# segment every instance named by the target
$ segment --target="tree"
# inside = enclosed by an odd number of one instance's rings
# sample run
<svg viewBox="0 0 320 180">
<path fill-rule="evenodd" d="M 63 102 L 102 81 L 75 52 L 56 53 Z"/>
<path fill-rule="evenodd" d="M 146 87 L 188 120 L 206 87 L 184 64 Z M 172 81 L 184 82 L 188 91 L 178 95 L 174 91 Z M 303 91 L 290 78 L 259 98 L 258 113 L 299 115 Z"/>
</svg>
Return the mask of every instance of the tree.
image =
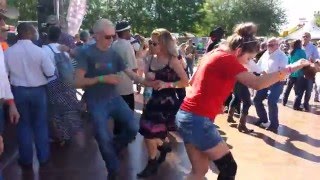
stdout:
<svg viewBox="0 0 320 180">
<path fill-rule="evenodd" d="M 315 20 L 315 22 L 318 27 L 320 27 L 320 11 L 319 11 L 314 14 Z"/>
<path fill-rule="evenodd" d="M 144 35 L 149 35 L 152 30 L 159 27 L 167 28 L 169 31 L 176 32 L 186 31 L 193 32 L 196 30 L 196 26 L 193 25 L 200 21 L 203 17 L 204 13 L 199 11 L 202 7 L 204 0 L 177 0 L 175 1 L 169 0 L 99 0 L 90 0 L 89 3 L 88 12 L 84 20 L 83 27 L 87 28 L 91 27 L 95 20 L 102 17 L 106 17 L 111 20 L 115 22 L 122 19 L 128 19 L 132 23 L 133 31 L 140 33 Z"/>
<path fill-rule="evenodd" d="M 269 1 L 261 0 L 207 0 L 203 7 L 203 11 L 206 13 L 206 17 L 201 24 L 203 28 L 199 29 L 200 33 L 209 33 L 213 27 L 219 26 L 224 27 L 227 33 L 231 33 L 234 26 L 239 23 L 249 21 L 256 23 L 259 27 L 259 34 L 264 35 L 277 34 L 280 26 L 286 22 L 286 18 L 285 11 L 280 6 L 280 1 L 278 0 Z"/>
<path fill-rule="evenodd" d="M 38 0 L 8 0 L 7 2 L 9 6 L 13 6 L 17 8 L 18 9 L 20 14 L 19 19 L 19 20 L 26 21 L 37 21 L 37 8 Z"/>
</svg>

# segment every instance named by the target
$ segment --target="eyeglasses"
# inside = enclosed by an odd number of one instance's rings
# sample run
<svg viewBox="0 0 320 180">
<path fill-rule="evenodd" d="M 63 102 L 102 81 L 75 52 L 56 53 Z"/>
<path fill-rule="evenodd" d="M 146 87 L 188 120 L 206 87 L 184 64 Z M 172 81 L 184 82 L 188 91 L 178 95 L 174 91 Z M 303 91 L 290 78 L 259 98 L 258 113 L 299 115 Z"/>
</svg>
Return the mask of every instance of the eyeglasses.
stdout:
<svg viewBox="0 0 320 180">
<path fill-rule="evenodd" d="M 266 46 L 271 47 L 273 47 L 279 45 L 277 44 L 269 44 Z"/>
<path fill-rule="evenodd" d="M 104 37 L 106 40 L 115 39 L 116 37 L 116 35 L 105 35 Z"/>
<path fill-rule="evenodd" d="M 149 45 L 158 46 L 156 45 L 160 44 L 152 41 L 149 41 Z"/>
</svg>

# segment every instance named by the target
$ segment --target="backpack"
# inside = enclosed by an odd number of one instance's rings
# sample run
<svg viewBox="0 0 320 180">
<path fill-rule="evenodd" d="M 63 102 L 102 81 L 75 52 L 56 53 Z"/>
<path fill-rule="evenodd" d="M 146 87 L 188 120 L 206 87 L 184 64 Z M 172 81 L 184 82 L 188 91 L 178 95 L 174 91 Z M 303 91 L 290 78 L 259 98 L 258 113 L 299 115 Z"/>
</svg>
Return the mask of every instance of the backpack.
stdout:
<svg viewBox="0 0 320 180">
<path fill-rule="evenodd" d="M 63 82 L 69 84 L 73 84 L 74 80 L 74 67 L 70 59 L 68 58 L 64 52 L 56 53 L 49 44 L 48 46 L 54 54 L 55 63 L 56 67 L 56 76 Z"/>
</svg>

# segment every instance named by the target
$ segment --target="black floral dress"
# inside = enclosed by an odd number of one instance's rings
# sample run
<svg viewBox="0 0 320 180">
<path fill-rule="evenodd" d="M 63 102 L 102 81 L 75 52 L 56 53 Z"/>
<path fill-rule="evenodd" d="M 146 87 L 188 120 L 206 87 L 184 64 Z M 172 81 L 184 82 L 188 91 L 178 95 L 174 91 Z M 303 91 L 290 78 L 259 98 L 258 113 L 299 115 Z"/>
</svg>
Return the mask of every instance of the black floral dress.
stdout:
<svg viewBox="0 0 320 180">
<path fill-rule="evenodd" d="M 144 137 L 148 139 L 157 138 L 163 139 L 167 137 L 168 131 L 175 131 L 175 116 L 180 106 L 180 102 L 177 96 L 176 89 L 172 88 L 168 88 L 157 91 L 153 89 L 152 95 L 148 102 L 145 105 L 141 116 L 140 123 L 140 134 L 144 136 Z M 167 66 L 162 69 L 156 71 L 149 68 L 149 72 L 155 73 L 155 79 L 160 80 L 166 82 L 175 82 L 180 80 L 176 72 L 167 65 Z"/>
</svg>

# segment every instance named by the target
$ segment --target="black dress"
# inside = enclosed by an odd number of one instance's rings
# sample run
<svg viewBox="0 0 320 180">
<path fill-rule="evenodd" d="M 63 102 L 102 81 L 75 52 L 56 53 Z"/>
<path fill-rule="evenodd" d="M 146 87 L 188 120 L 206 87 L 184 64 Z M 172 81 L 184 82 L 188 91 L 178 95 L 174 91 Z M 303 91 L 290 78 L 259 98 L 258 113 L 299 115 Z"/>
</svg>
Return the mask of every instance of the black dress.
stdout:
<svg viewBox="0 0 320 180">
<path fill-rule="evenodd" d="M 141 116 L 140 123 L 140 128 L 139 132 L 147 139 L 158 138 L 163 139 L 167 137 L 168 131 L 175 131 L 175 116 L 180 106 L 180 102 L 177 96 L 175 88 L 168 88 L 157 91 L 153 89 L 151 97 L 144 107 L 143 112 Z M 167 66 L 162 69 L 154 71 L 149 67 L 149 72 L 155 73 L 155 79 L 160 80 L 166 82 L 175 82 L 180 80 L 176 72 L 167 65 Z"/>
</svg>

